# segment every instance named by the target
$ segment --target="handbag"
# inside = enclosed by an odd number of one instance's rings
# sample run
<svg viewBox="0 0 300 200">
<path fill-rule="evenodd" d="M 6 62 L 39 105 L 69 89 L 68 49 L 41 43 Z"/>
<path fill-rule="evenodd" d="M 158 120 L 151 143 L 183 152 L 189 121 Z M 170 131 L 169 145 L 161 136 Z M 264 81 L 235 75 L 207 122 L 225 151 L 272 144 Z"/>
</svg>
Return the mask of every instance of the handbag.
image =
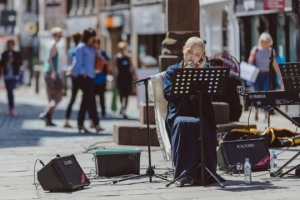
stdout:
<svg viewBox="0 0 300 200">
<path fill-rule="evenodd" d="M 111 109 L 113 111 L 117 111 L 117 100 L 119 93 L 118 89 L 117 88 L 113 88 L 112 90 L 113 94 L 112 98 Z"/>
</svg>

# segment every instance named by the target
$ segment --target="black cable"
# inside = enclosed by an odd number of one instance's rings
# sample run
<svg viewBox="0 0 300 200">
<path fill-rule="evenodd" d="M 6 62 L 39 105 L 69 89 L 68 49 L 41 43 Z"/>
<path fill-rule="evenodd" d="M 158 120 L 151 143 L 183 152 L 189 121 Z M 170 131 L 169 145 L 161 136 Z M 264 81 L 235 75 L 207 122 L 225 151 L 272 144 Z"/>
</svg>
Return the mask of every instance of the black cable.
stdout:
<svg viewBox="0 0 300 200">
<path fill-rule="evenodd" d="M 35 180 L 35 169 L 37 161 L 38 161 L 42 164 L 41 165 L 45 166 L 45 164 L 39 159 L 38 158 L 35 162 L 34 167 L 34 182 L 33 186 L 34 184 L 37 190 L 37 187 L 41 184 L 39 184 L 35 182 L 36 178 Z"/>
<path fill-rule="evenodd" d="M 248 127 L 249 133 L 250 135 L 250 124 L 249 119 L 250 121 L 250 116 L 252 109 L 254 101 L 253 103 L 252 101 L 251 106 L 249 112 L 248 119 L 247 124 L 248 122 Z"/>
</svg>

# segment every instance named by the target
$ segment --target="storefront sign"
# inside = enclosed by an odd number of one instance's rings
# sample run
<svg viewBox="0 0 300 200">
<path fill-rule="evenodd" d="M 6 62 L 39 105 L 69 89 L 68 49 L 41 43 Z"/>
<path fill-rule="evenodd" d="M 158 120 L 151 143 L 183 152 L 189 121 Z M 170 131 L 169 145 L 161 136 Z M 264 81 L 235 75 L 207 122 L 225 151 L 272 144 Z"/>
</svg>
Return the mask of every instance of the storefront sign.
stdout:
<svg viewBox="0 0 300 200">
<path fill-rule="evenodd" d="M 292 1 L 295 1 L 293 0 L 236 0 L 235 3 L 235 7 L 236 15 L 239 16 L 259 15 L 264 14 L 269 14 L 273 13 L 291 11 L 292 9 Z"/>
<path fill-rule="evenodd" d="M 264 0 L 264 10 L 271 10 L 284 11 L 285 5 L 285 0 Z"/>
</svg>

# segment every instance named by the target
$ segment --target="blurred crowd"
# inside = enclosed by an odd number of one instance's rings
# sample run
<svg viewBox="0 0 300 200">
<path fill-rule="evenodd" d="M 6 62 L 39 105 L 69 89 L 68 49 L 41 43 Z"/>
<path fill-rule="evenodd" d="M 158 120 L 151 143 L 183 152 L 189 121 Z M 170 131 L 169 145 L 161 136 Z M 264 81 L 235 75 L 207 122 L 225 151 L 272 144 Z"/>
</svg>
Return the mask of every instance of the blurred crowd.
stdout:
<svg viewBox="0 0 300 200">
<path fill-rule="evenodd" d="M 101 118 L 105 118 L 107 113 L 105 97 L 107 79 L 107 75 L 113 76 L 113 86 L 116 90 L 121 104 L 120 113 L 121 117 L 127 118 L 126 111 L 128 101 L 128 97 L 132 91 L 132 81 L 136 76 L 134 68 L 132 65 L 131 59 L 127 51 L 127 46 L 126 42 L 120 41 L 118 44 L 118 53 L 111 58 L 106 52 L 105 49 L 101 49 L 101 42 L 94 29 L 88 28 L 81 33 L 77 32 L 72 34 L 73 44 L 68 50 L 68 64 L 66 70 L 66 74 L 70 79 L 72 84 L 70 97 L 68 106 L 66 107 L 64 127 L 69 128 L 73 127 L 69 121 L 72 112 L 72 108 L 77 96 L 78 91 L 82 90 L 81 103 L 77 118 L 77 125 L 78 131 L 86 133 L 91 132 L 84 126 L 85 114 L 88 113 L 90 124 L 90 128 L 94 129 L 98 132 L 104 130 L 100 125 L 100 119 L 97 112 L 101 113 Z M 43 71 L 47 96 L 47 105 L 44 110 L 38 117 L 45 121 L 45 126 L 56 126 L 52 120 L 55 109 L 63 97 L 63 81 L 59 71 L 59 54 L 58 43 L 63 36 L 64 30 L 58 27 L 51 28 L 52 41 L 46 48 L 46 58 L 43 65 Z M 30 72 L 28 65 L 28 61 L 22 60 L 22 56 L 19 52 L 15 50 L 15 44 L 14 40 L 8 40 L 6 44 L 6 49 L 2 52 L 0 64 L 0 76 L 3 80 L 7 94 L 8 109 L 7 116 L 12 116 L 16 115 L 14 100 L 14 89 L 20 85 L 30 85 Z M 99 109 L 96 103 L 99 99 Z"/>
</svg>

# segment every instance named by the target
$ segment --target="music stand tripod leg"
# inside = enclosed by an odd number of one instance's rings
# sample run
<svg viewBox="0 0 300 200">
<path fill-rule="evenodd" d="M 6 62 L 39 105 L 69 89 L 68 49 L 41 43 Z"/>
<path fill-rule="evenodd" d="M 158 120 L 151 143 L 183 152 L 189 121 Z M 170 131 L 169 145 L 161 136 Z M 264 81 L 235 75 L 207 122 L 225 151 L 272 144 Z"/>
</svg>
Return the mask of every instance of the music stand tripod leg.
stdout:
<svg viewBox="0 0 300 200">
<path fill-rule="evenodd" d="M 293 167 L 287 171 L 279 175 L 280 178 L 282 178 L 282 177 L 290 172 L 295 169 L 299 167 L 300 165 L 299 163 L 298 165 L 297 165 Z"/>
<path fill-rule="evenodd" d="M 149 109 L 148 90 L 148 80 L 151 78 L 147 78 L 136 81 L 133 82 L 136 84 L 144 84 L 145 88 L 145 93 L 146 107 L 147 125 L 147 135 L 148 141 L 147 139 L 148 153 L 148 164 L 149 164 L 145 174 L 139 175 L 135 175 L 131 177 L 125 178 L 119 179 L 121 180 L 116 180 L 112 181 L 113 184 L 124 181 L 132 179 L 139 178 L 146 176 L 149 176 L 149 182 L 152 182 L 152 176 L 154 176 L 163 180 L 170 181 L 161 175 L 156 175 L 154 169 L 154 168 L 151 164 L 151 139 L 150 130 L 149 123 L 150 125 L 149 118 Z"/>
</svg>

